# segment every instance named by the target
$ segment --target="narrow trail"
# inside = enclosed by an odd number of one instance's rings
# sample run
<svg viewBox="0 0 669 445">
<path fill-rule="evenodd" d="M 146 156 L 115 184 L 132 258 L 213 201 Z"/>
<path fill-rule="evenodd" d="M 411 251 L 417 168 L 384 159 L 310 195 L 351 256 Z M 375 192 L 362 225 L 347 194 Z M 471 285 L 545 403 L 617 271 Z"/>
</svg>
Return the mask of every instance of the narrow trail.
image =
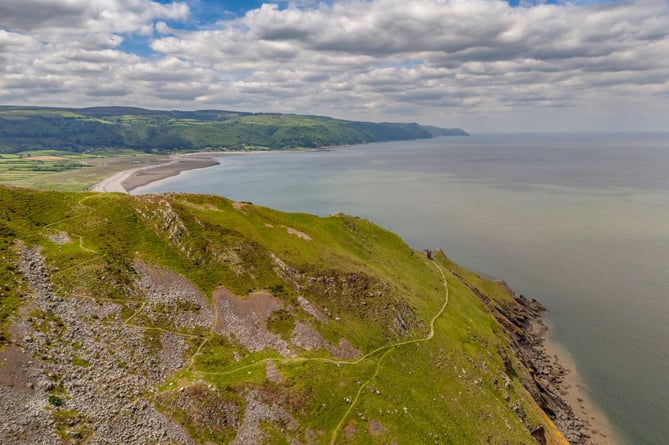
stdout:
<svg viewBox="0 0 669 445">
<path fill-rule="evenodd" d="M 449 300 L 448 285 L 444 272 L 441 266 L 433 262 L 434 266 L 436 267 L 442 278 L 442 285 L 445 290 L 445 296 L 444 301 L 438 312 L 431 319 L 428 333 L 425 337 L 393 343 L 381 346 L 373 350 L 354 360 L 339 360 L 321 357 L 311 357 L 265 358 L 244 366 L 227 371 L 217 372 L 206 372 L 202 371 L 198 374 L 207 375 L 228 375 L 254 367 L 272 361 L 278 362 L 282 364 L 287 364 L 309 362 L 317 362 L 328 363 L 338 365 L 357 365 L 382 351 L 406 345 L 419 343 L 428 341 L 432 339 L 435 333 L 434 326 L 437 319 L 442 315 L 446 308 Z"/>
<path fill-rule="evenodd" d="M 331 436 L 330 445 L 334 445 L 338 434 L 351 412 L 357 403 L 363 391 L 378 375 L 383 361 L 386 356 L 395 349 L 405 345 L 414 344 L 430 341 L 434 336 L 435 331 L 434 326 L 437 319 L 442 315 L 445 310 L 449 300 L 448 284 L 442 267 L 433 261 L 432 263 L 438 270 L 442 278 L 442 284 L 445 290 L 445 297 L 444 302 L 439 310 L 433 317 L 430 322 L 430 327 L 427 337 L 410 340 L 379 348 L 371 353 L 375 353 L 383 349 L 387 349 L 385 353 L 379 358 L 376 364 L 376 368 L 374 374 L 366 381 L 361 385 L 355 397 L 335 428 Z"/>
<path fill-rule="evenodd" d="M 351 402 L 348 409 L 344 414 L 335 428 L 333 432 L 331 437 L 330 444 L 333 445 L 336 443 L 336 439 L 339 432 L 343 426 L 346 420 L 357 403 L 361 395 L 364 390 L 378 375 L 380 371 L 381 366 L 384 359 L 388 354 L 394 350 L 394 347 L 386 351 L 378 360 L 376 366 L 375 371 L 372 376 L 361 385 L 357 392 L 355 398 Z"/>
<path fill-rule="evenodd" d="M 359 401 L 365 389 L 380 373 L 385 358 L 392 352 L 403 346 L 431 341 L 435 334 L 435 323 L 443 314 L 449 302 L 449 294 L 448 283 L 443 268 L 433 260 L 428 263 L 436 268 L 441 277 L 441 283 L 445 290 L 445 294 L 443 302 L 436 314 L 430 320 L 428 333 L 423 337 L 411 339 L 380 346 L 354 360 L 340 360 L 322 357 L 301 357 L 267 358 L 227 371 L 217 372 L 195 371 L 194 376 L 213 375 L 229 375 L 261 366 L 271 361 L 286 365 L 310 362 L 324 363 L 339 366 L 358 365 L 378 354 L 384 352 L 376 360 L 373 374 L 361 384 L 355 396 L 332 432 L 329 445 L 334 445 L 346 421 Z M 204 346 L 216 335 L 215 330 L 220 316 L 215 299 L 212 299 L 214 314 L 213 321 L 208 335 L 204 338 L 190 358 L 186 371 L 191 372 Z M 148 302 L 143 301 L 140 307 L 129 317 L 123 323 L 124 325 L 144 330 L 154 330 L 190 338 L 202 338 L 202 336 L 171 331 L 157 327 L 144 326 L 131 323 L 143 310 Z M 104 257 L 96 251 L 85 246 L 83 236 L 76 235 L 79 239 L 79 247 L 85 252 L 99 255 L 56 273 L 65 272 Z M 125 409 L 148 396 L 144 395 L 128 402 L 120 408 L 116 415 L 111 419 L 112 423 L 117 420 Z M 55 225 L 83 216 L 84 215 L 77 215 L 42 226 L 44 228 L 49 228 Z M 82 204 L 85 200 L 95 197 L 91 195 L 80 200 L 76 205 Z M 85 439 L 82 443 L 86 443 L 96 435 L 94 434 Z M 84 205 L 91 210 L 95 209 Z"/>
<path fill-rule="evenodd" d="M 85 216 L 85 214 L 79 214 L 56 221 L 43 226 L 42 229 L 48 228 L 63 222 L 78 218 Z M 89 210 L 94 210 L 93 208 L 82 203 L 87 200 L 95 197 L 97 195 L 90 195 L 83 198 L 71 207 L 74 208 L 79 205 L 81 205 Z"/>
<path fill-rule="evenodd" d="M 99 260 L 104 257 L 104 255 L 100 255 L 90 259 L 82 261 L 73 266 L 69 267 L 68 268 L 56 271 L 51 274 L 52 276 L 72 270 L 80 267 L 86 264 L 88 264 L 96 261 Z"/>
<path fill-rule="evenodd" d="M 214 311 L 214 316 L 212 324 L 209 335 L 204 339 L 190 359 L 188 367 L 187 366 L 186 371 L 190 371 L 194 365 L 196 358 L 200 353 L 203 347 L 214 337 L 215 333 L 215 329 L 218 323 L 219 319 L 219 315 L 218 306 L 215 298 L 212 294 L 212 303 Z"/>
<path fill-rule="evenodd" d="M 98 252 L 92 249 L 88 248 L 84 246 L 83 236 L 79 235 L 75 235 L 79 237 L 79 247 L 86 252 L 90 253 L 94 253 L 97 254 Z"/>
<path fill-rule="evenodd" d="M 138 315 L 143 310 L 147 303 L 145 300 L 141 305 L 139 309 L 136 311 L 129 317 L 125 320 L 123 324 L 126 325 L 130 325 L 130 321 Z"/>
</svg>

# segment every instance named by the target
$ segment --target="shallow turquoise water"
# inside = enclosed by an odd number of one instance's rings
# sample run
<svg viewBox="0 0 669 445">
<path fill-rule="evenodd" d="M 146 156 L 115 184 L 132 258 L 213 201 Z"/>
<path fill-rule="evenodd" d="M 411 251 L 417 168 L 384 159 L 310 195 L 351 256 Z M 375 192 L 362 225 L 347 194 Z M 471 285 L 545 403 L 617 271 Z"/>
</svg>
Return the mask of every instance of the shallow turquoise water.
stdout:
<svg viewBox="0 0 669 445">
<path fill-rule="evenodd" d="M 505 279 L 517 292 L 539 299 L 549 307 L 554 339 L 571 353 L 593 398 L 620 432 L 625 444 L 665 444 L 669 435 L 669 135 L 488 135 L 353 146 L 330 151 L 291 153 L 280 152 L 221 156 L 222 165 L 185 173 L 134 191 L 138 193 L 169 191 L 212 193 L 276 208 L 324 215 L 339 211 L 366 217 L 396 232 L 417 248 L 443 248 L 449 256 L 464 266 L 491 277 Z"/>
</svg>

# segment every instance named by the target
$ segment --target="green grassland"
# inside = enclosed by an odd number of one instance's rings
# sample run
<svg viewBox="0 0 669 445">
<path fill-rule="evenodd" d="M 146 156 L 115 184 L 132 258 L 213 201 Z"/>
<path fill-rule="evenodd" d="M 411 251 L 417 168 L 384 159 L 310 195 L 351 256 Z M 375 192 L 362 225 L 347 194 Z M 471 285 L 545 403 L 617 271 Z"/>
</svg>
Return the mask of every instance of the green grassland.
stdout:
<svg viewBox="0 0 669 445">
<path fill-rule="evenodd" d="M 464 270 L 439 253 L 431 260 L 410 248 L 399 237 L 363 219 L 344 215 L 321 218 L 306 214 L 286 213 L 216 197 L 179 194 L 139 197 L 116 194 L 41 192 L 0 186 L 0 342 L 9 341 L 8 327 L 25 291 L 16 268 L 15 239 L 42 248 L 57 293 L 72 298 L 109 299 L 123 305 L 123 318 L 145 332 L 145 340 L 157 350 L 162 347 L 155 333 L 174 329 L 169 314 L 153 320 L 142 316 L 140 302 L 135 299 L 133 264 L 138 260 L 180 273 L 207 295 L 223 285 L 242 299 L 258 291 L 268 292 L 283 301 L 289 309 L 273 314 L 268 327 L 286 339 L 297 321 L 312 323 L 324 338 L 333 343 L 343 337 L 362 353 L 358 358 L 336 359 L 322 347 L 287 358 L 270 349 L 233 356 L 233 351 L 244 350 L 235 340 L 200 328 L 178 331 L 187 341 L 190 365 L 168 377 L 154 397 L 163 412 L 180 422 L 199 443 L 227 443 L 236 434 L 231 429 L 214 429 L 186 407 L 175 407 L 176 389 L 203 381 L 217 389 L 216 401 L 210 393 L 198 392 L 199 404 L 245 406 L 240 394 L 250 388 L 266 395 L 290 413 L 300 426 L 290 437 L 313 435 L 313 442 L 322 444 L 443 443 L 535 443 L 528 432 L 539 425 L 545 426 L 548 443 L 567 443 L 523 387 L 519 375 L 526 371 L 510 350 L 508 335 L 461 279 L 492 298 L 494 304 L 504 305 L 511 297 L 502 286 Z M 328 313 L 329 323 L 315 321 L 295 304 L 300 294 Z M 281 424 L 265 424 L 267 443 L 289 443 Z M 267 381 L 265 373 L 270 360 L 283 378 L 280 383 Z M 293 271 L 293 279 L 278 273 L 272 262 L 276 256 Z M 392 323 L 398 311 L 405 315 L 407 329 L 400 333 Z M 66 232 L 71 242 L 57 245 L 50 237 Z M 319 283 L 351 283 L 331 289 Z"/>
<path fill-rule="evenodd" d="M 74 109 L 0 106 L 0 153 L 12 153 L 33 150 L 54 149 L 81 153 L 112 149 L 130 149 L 153 153 L 192 150 L 239 150 L 312 148 L 328 146 L 371 142 L 425 138 L 448 135 L 467 135 L 462 130 L 425 127 L 412 123 L 376 123 L 347 121 L 318 116 L 283 114 L 258 114 L 213 110 L 191 111 L 161 111 L 122 107 L 109 107 Z"/>
<path fill-rule="evenodd" d="M 149 154 L 132 150 L 106 150 L 93 153 L 81 153 L 59 150 L 31 150 L 18 153 L 0 153 L 0 183 L 23 187 L 64 191 L 84 191 L 94 184 L 117 172 L 132 168 L 156 164 L 168 160 L 167 156 L 161 155 Z"/>
</svg>

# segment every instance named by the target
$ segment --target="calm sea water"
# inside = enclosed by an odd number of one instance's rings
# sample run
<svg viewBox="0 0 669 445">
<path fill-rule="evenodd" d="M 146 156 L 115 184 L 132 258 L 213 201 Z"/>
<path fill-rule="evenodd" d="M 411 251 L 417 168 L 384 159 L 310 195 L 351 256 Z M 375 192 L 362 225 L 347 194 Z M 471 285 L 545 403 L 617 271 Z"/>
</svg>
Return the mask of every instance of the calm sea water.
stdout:
<svg viewBox="0 0 669 445">
<path fill-rule="evenodd" d="M 364 145 L 319 152 L 286 153 L 282 152 L 222 156 L 220 166 L 185 173 L 140 189 L 136 193 L 171 191 L 211 193 L 281 209 L 324 215 L 339 211 L 366 217 L 402 235 L 414 248 L 442 248 L 457 262 L 484 275 L 505 280 L 518 292 L 539 299 L 549 307 L 554 339 L 572 354 L 592 397 L 621 434 L 624 443 L 665 445 L 669 437 L 669 135 L 489 135 Z"/>
</svg>

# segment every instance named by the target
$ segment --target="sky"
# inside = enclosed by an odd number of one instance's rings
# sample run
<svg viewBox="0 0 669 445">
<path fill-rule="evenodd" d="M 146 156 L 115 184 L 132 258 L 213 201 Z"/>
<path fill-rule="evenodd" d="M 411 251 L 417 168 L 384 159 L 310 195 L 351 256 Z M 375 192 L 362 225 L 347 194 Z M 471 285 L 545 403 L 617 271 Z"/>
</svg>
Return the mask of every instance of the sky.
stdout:
<svg viewBox="0 0 669 445">
<path fill-rule="evenodd" d="M 82 107 L 88 106 L 121 105 L 161 109 L 209 109 L 316 114 L 356 120 L 414 122 L 467 129 L 472 132 L 528 131 L 669 131 L 669 0 L 596 1 L 478 0 L 302 0 L 271 2 L 235 0 L 0 0 L 0 104 Z"/>
</svg>

